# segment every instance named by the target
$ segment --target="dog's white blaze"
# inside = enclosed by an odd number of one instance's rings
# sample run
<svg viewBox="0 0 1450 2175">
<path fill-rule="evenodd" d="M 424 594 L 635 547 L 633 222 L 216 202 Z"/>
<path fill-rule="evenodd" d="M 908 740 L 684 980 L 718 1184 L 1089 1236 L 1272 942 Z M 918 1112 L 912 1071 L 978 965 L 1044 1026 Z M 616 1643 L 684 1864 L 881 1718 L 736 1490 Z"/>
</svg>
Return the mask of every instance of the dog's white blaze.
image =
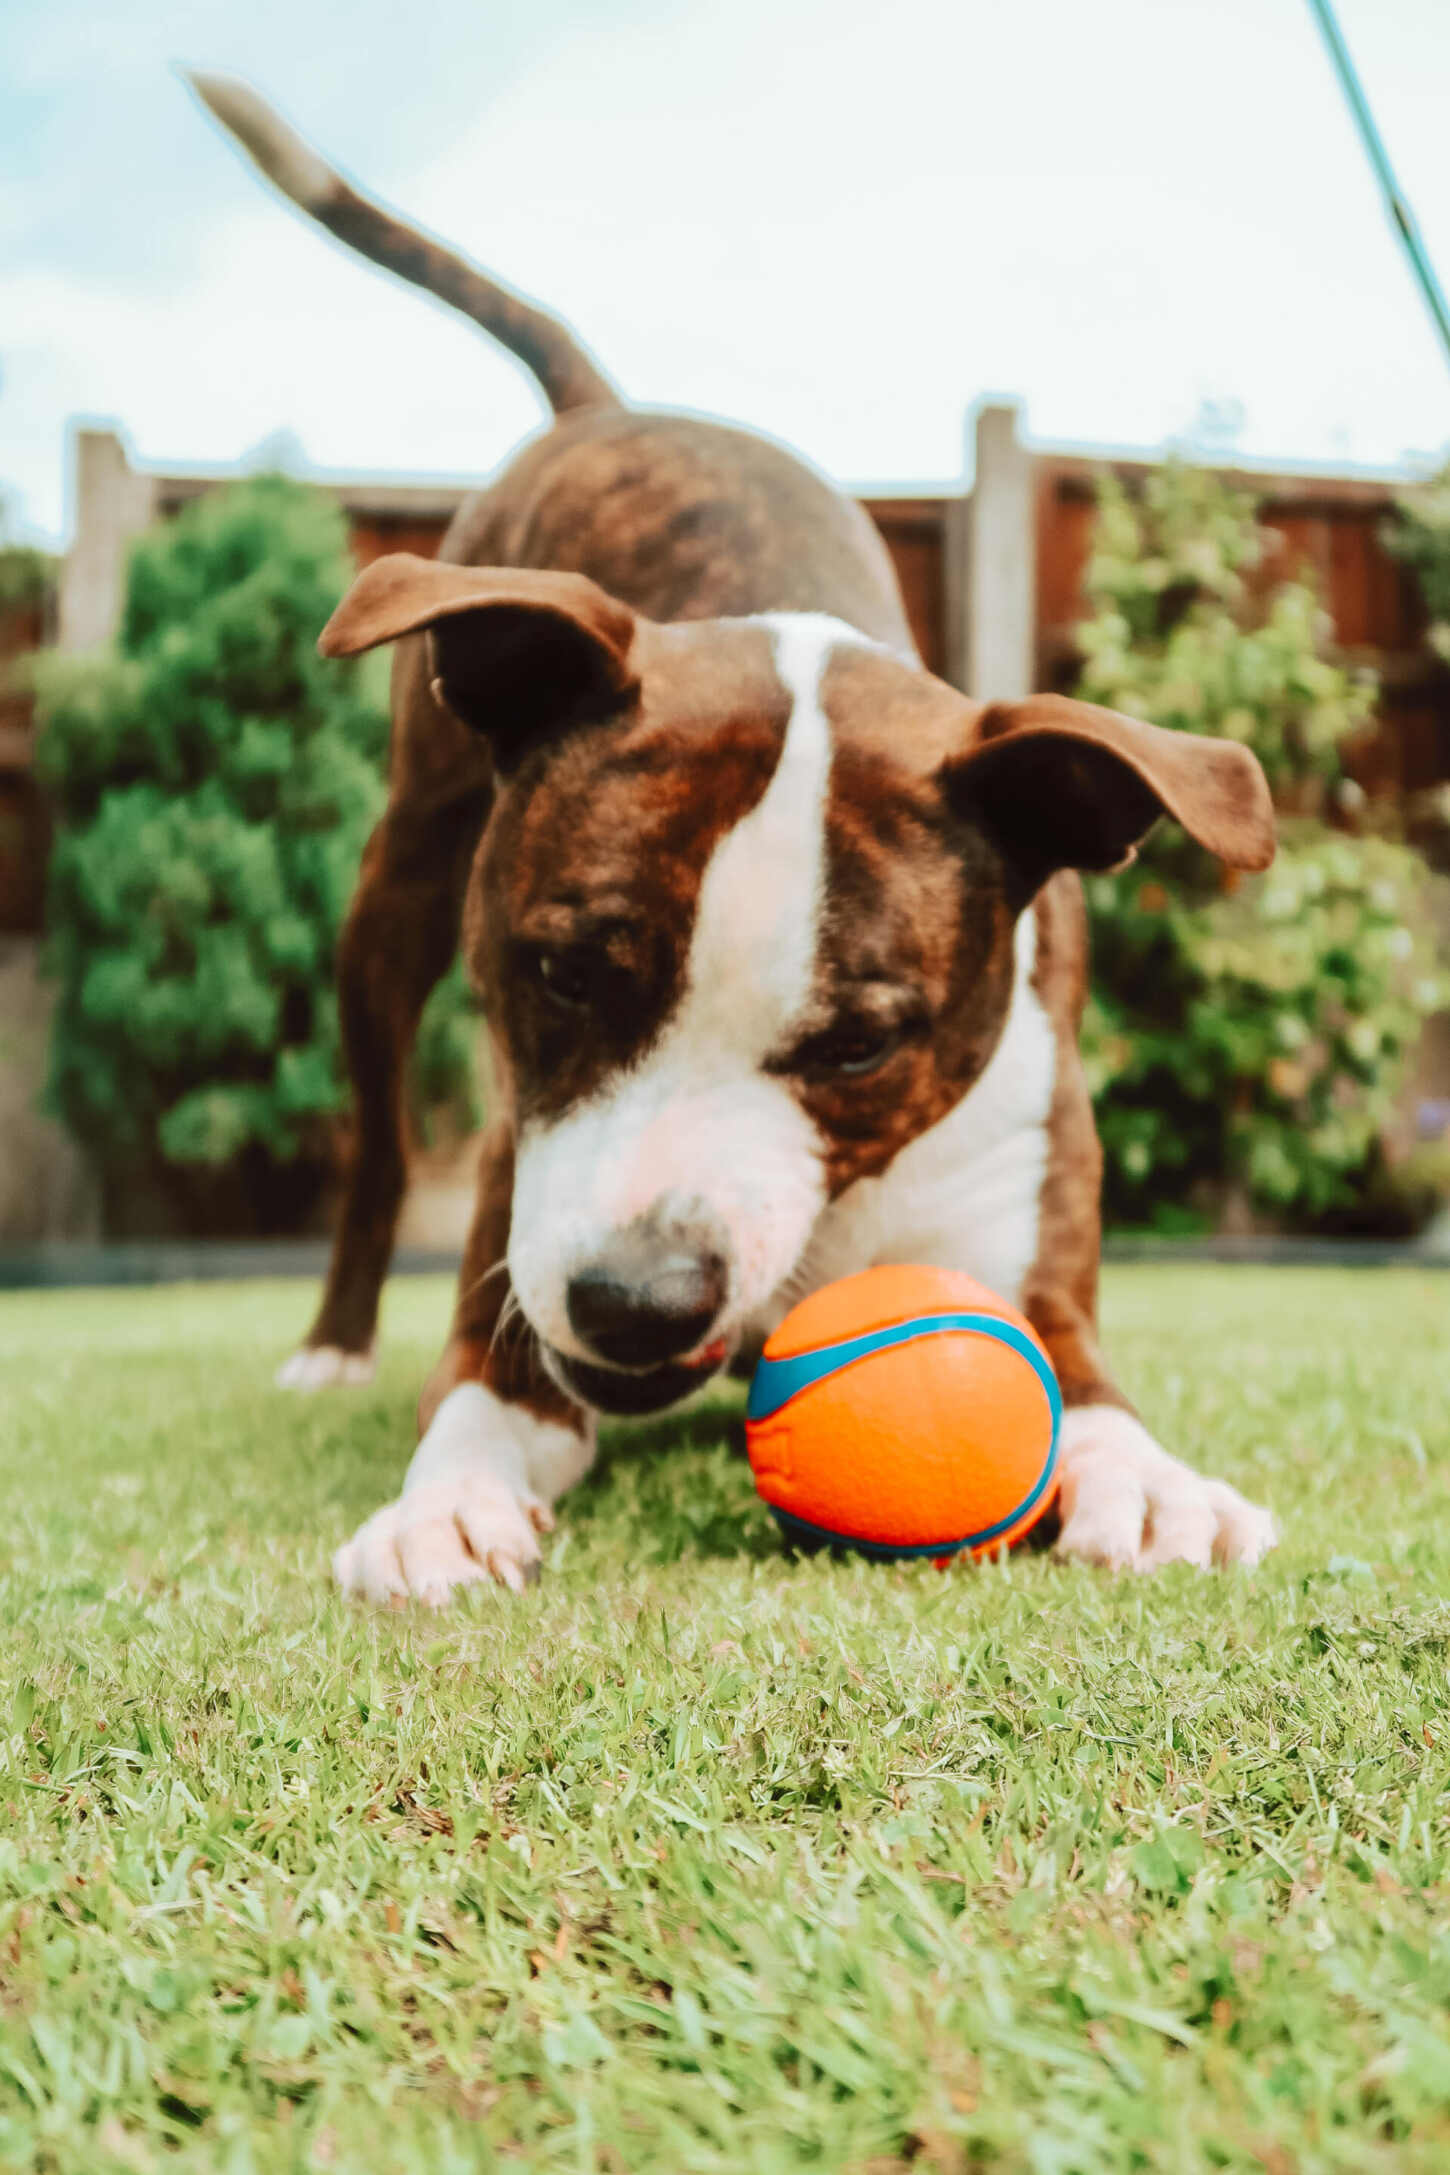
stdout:
<svg viewBox="0 0 1450 2175">
<path fill-rule="evenodd" d="M 825 1210 L 802 1265 L 764 1315 L 761 1326 L 771 1328 L 795 1300 L 826 1282 L 881 1262 L 906 1262 L 962 1270 L 1015 1303 L 1038 1252 L 1040 1204 L 1048 1152 L 1048 1121 L 1057 1067 L 1054 1029 L 1031 982 L 1036 953 L 1036 916 L 1030 909 L 1020 917 L 1014 936 L 1014 987 L 1001 1037 L 983 1073 L 959 1103 L 933 1127 L 904 1146 L 879 1178 L 858 1181 Z"/>
<path fill-rule="evenodd" d="M 850 631 L 835 620 L 809 615 L 777 615 L 764 622 L 773 629 L 776 672 L 793 700 L 780 756 L 764 796 L 721 840 L 703 874 L 690 949 L 686 999 L 673 1029 L 674 1038 L 697 1049 L 715 1048 L 758 1065 L 805 1008 L 814 974 L 825 873 L 825 812 L 832 756 L 830 727 L 820 703 L 825 658 Z"/>
<path fill-rule="evenodd" d="M 718 844 L 702 877 L 682 1004 L 641 1063 L 553 1125 L 524 1129 L 517 1156 L 509 1255 L 511 1281 L 527 1316 L 550 1344 L 585 1357 L 567 1322 L 566 1289 L 571 1272 L 594 1256 L 614 1231 L 666 1200 L 702 1203 L 725 1226 L 732 1274 L 727 1327 L 756 1313 L 797 1260 L 825 1200 L 818 1135 L 786 1083 L 761 1071 L 763 1060 L 787 1038 L 810 996 L 820 935 L 832 742 L 820 695 L 824 669 L 834 647 L 864 640 L 846 625 L 820 615 L 764 615 L 791 708 L 777 766 L 762 798 Z"/>
</svg>

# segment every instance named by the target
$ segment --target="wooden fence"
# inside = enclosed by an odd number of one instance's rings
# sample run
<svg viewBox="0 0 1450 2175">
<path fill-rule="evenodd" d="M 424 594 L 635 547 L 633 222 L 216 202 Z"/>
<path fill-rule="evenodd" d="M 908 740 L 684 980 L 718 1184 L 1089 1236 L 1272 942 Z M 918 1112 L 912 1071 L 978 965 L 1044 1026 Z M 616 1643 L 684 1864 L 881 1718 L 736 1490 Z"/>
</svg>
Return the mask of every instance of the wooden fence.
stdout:
<svg viewBox="0 0 1450 2175">
<path fill-rule="evenodd" d="M 976 412 L 972 485 L 861 494 L 896 564 L 914 633 L 926 664 L 970 693 L 1005 697 L 1071 685 L 1076 667 L 1074 628 L 1083 615 L 1082 581 L 1091 546 L 1094 480 L 1107 467 L 1131 483 L 1148 472 L 1147 460 L 1024 445 L 1015 408 L 992 404 Z M 1343 658 L 1375 668 L 1383 687 L 1376 726 L 1350 753 L 1351 772 L 1372 796 L 1406 796 L 1450 779 L 1450 677 L 1424 646 L 1422 612 L 1412 579 L 1382 543 L 1400 480 L 1390 476 L 1248 469 L 1228 473 L 1261 500 L 1264 522 L 1284 539 L 1267 579 L 1304 567 L 1318 580 Z M 136 468 L 115 431 L 85 429 L 73 441 L 76 535 L 60 583 L 55 639 L 81 650 L 106 639 L 116 623 L 128 544 L 136 533 L 232 477 L 219 472 L 162 473 Z M 26 700 L 12 695 L 0 711 L 0 930 L 37 926 L 45 841 L 44 809 L 30 773 L 31 725 Z M 359 564 L 393 549 L 432 553 L 470 482 L 328 478 L 324 484 L 344 506 Z M 43 617 L 0 623 L 0 662 L 50 636 Z"/>
<path fill-rule="evenodd" d="M 25 676 L 26 661 L 53 637 L 53 599 L 44 598 L 0 607 L 0 933 L 31 930 L 40 924 L 50 825 L 33 766 L 33 703 Z"/>
<path fill-rule="evenodd" d="M 1262 523 L 1283 541 L 1258 572 L 1260 589 L 1301 570 L 1311 575 L 1327 608 L 1341 661 L 1375 669 L 1381 688 L 1375 729 L 1347 752 L 1348 769 L 1376 797 L 1408 795 L 1450 779 L 1450 679 L 1424 644 L 1425 616 L 1413 576 L 1385 547 L 1384 534 L 1398 487 L 1382 478 L 1228 470 L 1226 479 L 1260 498 Z M 1082 616 L 1082 583 L 1092 544 L 1095 481 L 1106 465 L 1131 485 L 1146 474 L 1148 464 L 1138 460 L 1093 461 L 1080 455 L 1045 453 L 1037 461 L 1036 673 L 1040 687 L 1068 687 L 1078 667 L 1074 628 Z"/>
</svg>

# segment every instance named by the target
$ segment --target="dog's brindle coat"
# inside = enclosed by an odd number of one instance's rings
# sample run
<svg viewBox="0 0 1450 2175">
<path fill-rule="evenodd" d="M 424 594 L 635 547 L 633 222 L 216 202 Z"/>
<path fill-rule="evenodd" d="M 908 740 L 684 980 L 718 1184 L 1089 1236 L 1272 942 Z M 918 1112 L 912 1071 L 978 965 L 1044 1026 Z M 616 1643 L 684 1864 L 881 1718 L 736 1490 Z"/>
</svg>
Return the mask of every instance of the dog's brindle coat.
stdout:
<svg viewBox="0 0 1450 2175">
<path fill-rule="evenodd" d="M 395 554 L 362 573 L 321 637 L 329 656 L 397 640 L 390 802 L 368 846 L 340 954 L 341 1016 L 358 1109 L 356 1149 L 326 1292 L 311 1336 L 281 1378 L 303 1386 L 365 1374 L 403 1183 L 401 1073 L 423 1002 L 461 940 L 489 1022 L 497 1089 L 451 1338 L 421 1400 L 421 1440 L 402 1488 L 337 1554 L 341 1583 L 374 1599 L 442 1599 L 460 1583 L 529 1576 L 554 1501 L 591 1463 L 594 1413 L 658 1410 L 749 1353 L 791 1302 L 823 1281 L 885 1259 L 971 1271 L 1021 1305 L 1048 1345 L 1065 1393 L 1060 1548 L 1113 1565 L 1255 1560 L 1274 1539 L 1268 1515 L 1166 1455 L 1126 1407 L 1095 1346 L 1100 1155 L 1076 1043 L 1087 969 L 1079 870 L 1117 866 L 1164 811 L 1233 867 L 1263 868 L 1274 851 L 1269 795 L 1251 755 L 1055 697 L 983 706 L 930 676 L 917 660 L 887 554 L 863 511 L 774 444 L 712 422 L 631 412 L 564 328 L 356 194 L 243 86 L 208 77 L 197 89 L 287 195 L 355 248 L 460 307 L 530 364 L 557 417 L 451 524 L 437 563 Z"/>
</svg>

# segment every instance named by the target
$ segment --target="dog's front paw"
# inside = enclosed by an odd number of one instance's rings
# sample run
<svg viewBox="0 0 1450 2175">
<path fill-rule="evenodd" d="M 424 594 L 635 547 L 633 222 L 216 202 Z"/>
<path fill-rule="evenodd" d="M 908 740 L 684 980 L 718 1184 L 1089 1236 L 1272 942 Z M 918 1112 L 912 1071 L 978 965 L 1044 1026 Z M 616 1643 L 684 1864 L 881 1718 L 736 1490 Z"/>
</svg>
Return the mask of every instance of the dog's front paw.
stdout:
<svg viewBox="0 0 1450 2175">
<path fill-rule="evenodd" d="M 1147 1571 L 1178 1560 L 1206 1568 L 1213 1563 L 1254 1565 L 1277 1543 L 1277 1529 L 1272 1514 L 1254 1505 L 1229 1484 L 1204 1477 L 1165 1452 L 1136 1418 L 1117 1407 L 1099 1405 L 1068 1412 L 1063 1418 L 1060 1554 L 1114 1568 Z"/>
<path fill-rule="evenodd" d="M 538 1498 L 520 1493 L 488 1473 L 456 1473 L 414 1486 L 371 1516 L 333 1556 L 333 1571 L 344 1592 L 381 1605 L 414 1599 L 435 1607 L 444 1605 L 458 1588 L 493 1579 L 520 1593 L 540 1573 L 539 1534 L 553 1526 L 552 1514 Z"/>
<path fill-rule="evenodd" d="M 439 1607 L 460 1587 L 493 1579 L 519 1593 L 539 1574 L 539 1534 L 553 1528 L 550 1502 L 585 1471 L 593 1456 L 593 1431 L 541 1418 L 518 1404 L 506 1403 L 476 1381 L 457 1385 L 442 1399 L 415 1452 L 399 1497 L 371 1516 L 333 1557 L 334 1574 L 345 1592 L 380 1604 L 414 1599 Z"/>
<path fill-rule="evenodd" d="M 352 1352 L 332 1345 L 304 1346 L 289 1356 L 276 1373 L 275 1382 L 278 1387 L 308 1391 L 334 1385 L 357 1386 L 373 1381 L 375 1366 L 372 1351 Z"/>
</svg>

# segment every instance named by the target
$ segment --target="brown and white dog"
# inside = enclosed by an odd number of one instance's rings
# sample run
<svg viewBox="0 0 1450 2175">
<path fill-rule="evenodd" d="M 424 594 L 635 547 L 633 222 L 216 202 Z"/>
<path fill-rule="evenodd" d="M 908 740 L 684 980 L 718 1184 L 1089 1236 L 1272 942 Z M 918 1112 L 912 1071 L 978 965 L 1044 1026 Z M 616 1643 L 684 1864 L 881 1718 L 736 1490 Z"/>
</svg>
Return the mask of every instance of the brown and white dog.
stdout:
<svg viewBox="0 0 1450 2175">
<path fill-rule="evenodd" d="M 332 657 L 396 640 L 391 797 L 367 850 L 340 953 L 341 1014 L 357 1105 L 357 1146 L 325 1295 L 311 1335 L 279 1379 L 300 1387 L 364 1378 L 405 1176 L 399 1091 L 423 1001 L 461 942 L 484 1002 L 498 1091 L 450 1339 L 420 1402 L 421 1438 L 400 1490 L 336 1554 L 340 1583 L 373 1600 L 442 1599 L 473 1580 L 523 1586 L 558 1497 L 590 1467 L 596 1414 L 648 1414 L 752 1354 L 789 1305 L 820 1283 L 881 1261 L 964 1269 L 1022 1306 L 1048 1345 L 1064 1391 L 1060 1550 L 1113 1566 L 1256 1561 L 1275 1539 L 1270 1515 L 1160 1449 L 1113 1384 L 1095 1343 L 1100 1155 L 1076 1040 L 1088 969 L 1079 871 L 1113 868 L 1165 811 L 1232 867 L 1262 869 L 1275 847 L 1268 790 L 1251 754 L 1054 696 L 990 706 L 968 700 L 921 667 L 885 550 L 861 508 L 773 443 L 709 421 L 631 411 L 564 327 L 350 189 L 243 84 L 197 77 L 198 92 L 286 195 L 352 247 L 465 311 L 531 367 L 557 419 L 453 520 L 437 562 L 395 554 L 362 573 L 320 638 Z"/>
</svg>

